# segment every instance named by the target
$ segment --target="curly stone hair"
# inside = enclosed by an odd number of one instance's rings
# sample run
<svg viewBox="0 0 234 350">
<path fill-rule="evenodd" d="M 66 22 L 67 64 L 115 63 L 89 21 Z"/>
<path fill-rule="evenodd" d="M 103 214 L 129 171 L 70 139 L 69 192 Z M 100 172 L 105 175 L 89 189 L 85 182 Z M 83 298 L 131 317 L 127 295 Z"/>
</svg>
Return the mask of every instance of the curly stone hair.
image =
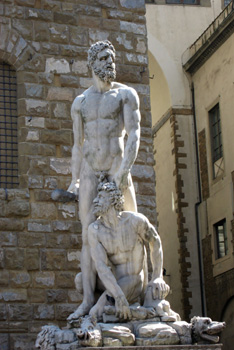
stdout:
<svg viewBox="0 0 234 350">
<path fill-rule="evenodd" d="M 103 181 L 99 183 L 98 188 L 98 192 L 105 191 L 109 193 L 111 200 L 111 202 L 114 207 L 117 211 L 122 211 L 123 209 L 124 201 L 124 197 L 121 191 L 120 191 L 115 183 L 116 182 L 109 182 Z"/>
<path fill-rule="evenodd" d="M 115 53 L 115 49 L 113 45 L 110 41 L 106 40 L 104 41 L 99 41 L 93 44 L 88 51 L 88 66 L 91 67 L 96 59 L 97 58 L 97 54 L 107 48 L 108 48 L 113 51 L 114 55 Z"/>
</svg>

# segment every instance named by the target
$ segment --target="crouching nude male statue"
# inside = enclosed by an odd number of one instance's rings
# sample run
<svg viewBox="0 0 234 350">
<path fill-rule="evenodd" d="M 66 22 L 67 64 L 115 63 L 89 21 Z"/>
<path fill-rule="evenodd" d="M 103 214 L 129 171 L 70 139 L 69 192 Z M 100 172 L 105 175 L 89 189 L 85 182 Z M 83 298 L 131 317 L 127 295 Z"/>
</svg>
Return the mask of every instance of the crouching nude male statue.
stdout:
<svg viewBox="0 0 234 350">
<path fill-rule="evenodd" d="M 114 298 L 115 304 L 116 316 L 121 320 L 131 319 L 131 313 L 129 305 L 134 303 L 143 301 L 146 287 L 151 287 L 152 295 L 152 299 L 164 299 L 167 295 L 169 291 L 169 287 L 163 279 L 162 272 L 163 255 L 160 237 L 155 229 L 144 215 L 132 212 L 122 211 L 124 199 L 120 191 L 114 182 L 101 182 L 98 187 L 98 195 L 94 201 L 94 213 L 97 218 L 88 228 L 88 238 L 91 251 L 91 255 L 95 265 L 96 270 L 105 290 L 96 303 L 88 313 L 100 320 L 108 302 L 108 296 Z M 149 244 L 151 260 L 153 269 L 151 281 L 148 284 L 148 276 L 144 269 L 145 247 L 147 241 Z"/>
<path fill-rule="evenodd" d="M 109 181 L 114 181 L 123 193 L 125 198 L 124 210 L 137 211 L 135 194 L 130 173 L 131 168 L 136 158 L 139 146 L 140 130 L 140 124 L 139 99 L 135 90 L 125 85 L 113 81 L 116 75 L 115 66 L 115 49 L 109 41 L 93 43 L 88 53 L 88 63 L 92 71 L 93 85 L 74 100 L 71 111 L 73 121 L 74 143 L 72 154 L 72 182 L 68 189 L 69 192 L 77 193 L 79 186 L 79 213 L 82 226 L 82 238 L 83 242 L 81 258 L 81 267 L 83 279 L 83 302 L 74 313 L 69 316 L 69 320 L 76 319 L 81 316 L 88 314 L 94 303 L 94 295 L 96 276 L 95 266 L 91 257 L 88 235 L 88 226 L 96 219 L 93 210 L 93 201 L 96 196 L 99 177 L 103 172 Z M 124 148 L 124 139 L 126 132 L 128 137 Z"/>
</svg>

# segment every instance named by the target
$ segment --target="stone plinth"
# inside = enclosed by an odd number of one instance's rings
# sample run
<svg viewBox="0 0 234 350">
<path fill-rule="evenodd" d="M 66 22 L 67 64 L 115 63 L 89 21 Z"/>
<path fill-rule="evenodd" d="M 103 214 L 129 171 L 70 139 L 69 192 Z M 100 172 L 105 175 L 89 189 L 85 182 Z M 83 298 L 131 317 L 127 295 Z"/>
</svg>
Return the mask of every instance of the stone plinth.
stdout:
<svg viewBox="0 0 234 350">
<path fill-rule="evenodd" d="M 117 350 L 222 350 L 223 346 L 222 344 L 209 344 L 205 345 L 168 345 L 148 346 L 135 346 L 115 347 L 114 349 Z M 104 350 L 102 349 L 109 350 L 113 350 L 113 349 L 113 347 L 87 347 L 84 349 L 89 350 Z M 69 347 L 68 349 L 65 350 L 69 350 Z"/>
</svg>

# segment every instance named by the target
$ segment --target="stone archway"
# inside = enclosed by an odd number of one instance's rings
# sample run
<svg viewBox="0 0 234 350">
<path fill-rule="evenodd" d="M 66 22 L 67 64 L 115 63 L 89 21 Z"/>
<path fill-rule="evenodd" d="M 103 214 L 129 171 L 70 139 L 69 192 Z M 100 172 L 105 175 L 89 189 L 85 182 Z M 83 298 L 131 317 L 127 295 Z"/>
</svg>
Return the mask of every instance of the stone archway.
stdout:
<svg viewBox="0 0 234 350">
<path fill-rule="evenodd" d="M 16 70 L 16 71 L 21 70 L 30 62 L 35 59 L 36 53 L 35 51 L 28 43 L 16 30 L 12 29 L 9 25 L 1 24 L 0 27 L 0 35 L 1 39 L 0 46 L 0 60 L 4 61 L 9 64 L 13 66 Z"/>
<path fill-rule="evenodd" d="M 223 350 L 231 350 L 233 349 L 234 339 L 234 331 L 233 333 L 234 327 L 234 296 L 230 298 L 226 304 L 222 312 L 221 320 L 226 322 L 226 327 L 221 334 L 221 343 L 223 343 Z"/>
</svg>

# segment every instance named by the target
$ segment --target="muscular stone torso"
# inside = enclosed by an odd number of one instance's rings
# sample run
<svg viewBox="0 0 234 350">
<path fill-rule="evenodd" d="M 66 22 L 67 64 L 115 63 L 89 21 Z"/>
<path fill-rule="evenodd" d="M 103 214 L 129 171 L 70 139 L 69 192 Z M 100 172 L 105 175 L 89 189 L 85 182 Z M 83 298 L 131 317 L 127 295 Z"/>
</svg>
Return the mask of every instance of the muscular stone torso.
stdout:
<svg viewBox="0 0 234 350">
<path fill-rule="evenodd" d="M 117 279 L 128 276 L 137 275 L 141 272 L 143 267 L 144 251 L 144 245 L 143 241 L 137 232 L 138 228 L 132 217 L 132 214 L 128 212 L 123 212 L 119 220 L 119 224 L 114 232 L 112 229 L 112 231 L 101 224 L 99 224 L 98 240 L 103 246 L 106 251 L 109 260 L 113 266 L 114 271 L 113 272 Z"/>
<path fill-rule="evenodd" d="M 80 105 L 80 112 L 84 127 L 84 135 L 83 156 L 94 171 L 108 171 L 113 174 L 118 168 L 122 159 L 124 146 L 123 139 L 125 134 L 123 116 L 123 105 L 124 103 L 120 88 L 115 88 L 101 94 L 101 93 L 96 92 L 91 88 L 84 96 Z"/>
</svg>

